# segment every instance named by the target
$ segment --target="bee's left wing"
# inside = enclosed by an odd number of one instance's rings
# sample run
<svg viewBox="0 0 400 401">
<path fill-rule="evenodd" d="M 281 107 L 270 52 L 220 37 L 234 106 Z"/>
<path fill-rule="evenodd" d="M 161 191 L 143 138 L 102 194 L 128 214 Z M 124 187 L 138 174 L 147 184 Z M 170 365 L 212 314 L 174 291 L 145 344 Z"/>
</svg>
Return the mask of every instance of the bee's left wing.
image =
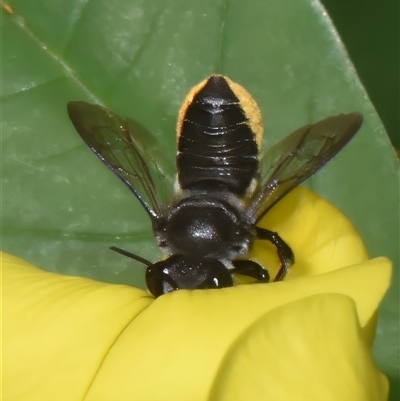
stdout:
<svg viewBox="0 0 400 401">
<path fill-rule="evenodd" d="M 164 203 L 168 201 L 169 196 L 164 175 L 148 151 L 131 133 L 128 122 L 123 120 L 117 115 L 103 107 L 80 101 L 68 103 L 67 107 L 69 116 L 76 129 L 89 148 L 123 181 L 139 200 L 151 218 L 155 219 L 161 215 Z"/>
<path fill-rule="evenodd" d="M 303 127 L 293 133 L 267 151 L 262 160 L 262 166 L 267 169 L 262 172 L 261 184 L 255 194 L 251 203 L 246 212 L 247 216 L 255 223 L 277 202 L 300 183 L 312 175 L 340 151 L 356 133 L 362 124 L 363 118 L 359 112 L 345 115 L 343 114 L 325 119 L 314 124 Z"/>
</svg>

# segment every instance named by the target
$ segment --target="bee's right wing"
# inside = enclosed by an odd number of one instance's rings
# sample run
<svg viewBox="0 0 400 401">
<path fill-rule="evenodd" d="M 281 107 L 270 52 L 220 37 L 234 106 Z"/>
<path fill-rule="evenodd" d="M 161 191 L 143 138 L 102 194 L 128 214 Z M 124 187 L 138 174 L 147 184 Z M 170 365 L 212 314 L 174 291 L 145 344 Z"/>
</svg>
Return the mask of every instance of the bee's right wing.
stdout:
<svg viewBox="0 0 400 401">
<path fill-rule="evenodd" d="M 166 188 L 166 178 L 156 162 L 149 153 L 134 137 L 130 131 L 129 124 L 118 116 L 102 106 L 90 104 L 82 101 L 73 101 L 68 103 L 67 108 L 69 116 L 77 131 L 89 148 L 123 181 L 139 200 L 153 221 L 162 214 L 163 206 L 169 200 L 171 189 Z"/>
</svg>

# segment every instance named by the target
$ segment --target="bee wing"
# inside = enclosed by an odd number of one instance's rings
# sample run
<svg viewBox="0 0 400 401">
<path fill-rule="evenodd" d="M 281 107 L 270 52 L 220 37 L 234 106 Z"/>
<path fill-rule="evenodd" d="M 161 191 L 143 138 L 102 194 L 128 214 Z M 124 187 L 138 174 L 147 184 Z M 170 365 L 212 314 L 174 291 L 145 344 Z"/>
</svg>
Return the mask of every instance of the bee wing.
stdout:
<svg viewBox="0 0 400 401">
<path fill-rule="evenodd" d="M 152 219 L 159 217 L 162 212 L 163 203 L 167 201 L 164 175 L 153 158 L 131 134 L 128 122 L 123 121 L 119 116 L 100 106 L 80 101 L 68 103 L 67 108 L 69 116 L 77 131 L 89 148 L 123 181 L 139 200 Z"/>
<path fill-rule="evenodd" d="M 261 184 L 246 212 L 250 219 L 257 222 L 270 208 L 294 188 L 317 171 L 339 152 L 352 138 L 361 126 L 363 118 L 359 112 L 345 115 L 343 114 L 325 119 L 314 124 L 303 127 L 293 133 L 267 151 L 262 160 L 263 171 L 262 172 Z"/>
</svg>

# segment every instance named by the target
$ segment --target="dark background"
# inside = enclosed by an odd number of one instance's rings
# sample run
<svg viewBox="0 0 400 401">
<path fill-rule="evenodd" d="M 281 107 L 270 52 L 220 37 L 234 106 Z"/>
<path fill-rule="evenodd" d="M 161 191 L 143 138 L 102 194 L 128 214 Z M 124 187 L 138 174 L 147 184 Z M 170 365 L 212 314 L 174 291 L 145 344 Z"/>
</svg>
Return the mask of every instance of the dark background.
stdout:
<svg viewBox="0 0 400 401">
<path fill-rule="evenodd" d="M 358 74 L 374 105 L 400 158 L 400 61 L 400 0 L 322 0 L 341 37 L 354 64 Z M 397 378 L 392 378 L 389 400 L 399 400 L 400 387 Z"/>
<path fill-rule="evenodd" d="M 400 148 L 400 126 L 399 122 L 400 98 L 400 65 L 399 61 L 400 35 L 399 26 L 400 20 L 399 15 L 400 9 L 398 0 L 322 0 L 345 45 L 354 64 L 360 78 L 364 85 L 384 124 L 394 146 L 398 149 Z"/>
</svg>

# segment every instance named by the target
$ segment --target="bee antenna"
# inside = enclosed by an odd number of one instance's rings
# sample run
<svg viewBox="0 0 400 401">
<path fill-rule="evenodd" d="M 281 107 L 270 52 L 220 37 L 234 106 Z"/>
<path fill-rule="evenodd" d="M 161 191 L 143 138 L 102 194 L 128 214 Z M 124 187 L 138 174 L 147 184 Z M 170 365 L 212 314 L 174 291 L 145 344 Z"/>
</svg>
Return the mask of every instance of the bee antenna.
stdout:
<svg viewBox="0 0 400 401">
<path fill-rule="evenodd" d="M 147 267 L 151 267 L 154 265 L 151 262 L 139 256 L 129 252 L 117 247 L 113 246 L 112 246 L 108 249 L 110 249 L 118 253 L 133 259 L 138 261 L 147 266 Z"/>
</svg>

